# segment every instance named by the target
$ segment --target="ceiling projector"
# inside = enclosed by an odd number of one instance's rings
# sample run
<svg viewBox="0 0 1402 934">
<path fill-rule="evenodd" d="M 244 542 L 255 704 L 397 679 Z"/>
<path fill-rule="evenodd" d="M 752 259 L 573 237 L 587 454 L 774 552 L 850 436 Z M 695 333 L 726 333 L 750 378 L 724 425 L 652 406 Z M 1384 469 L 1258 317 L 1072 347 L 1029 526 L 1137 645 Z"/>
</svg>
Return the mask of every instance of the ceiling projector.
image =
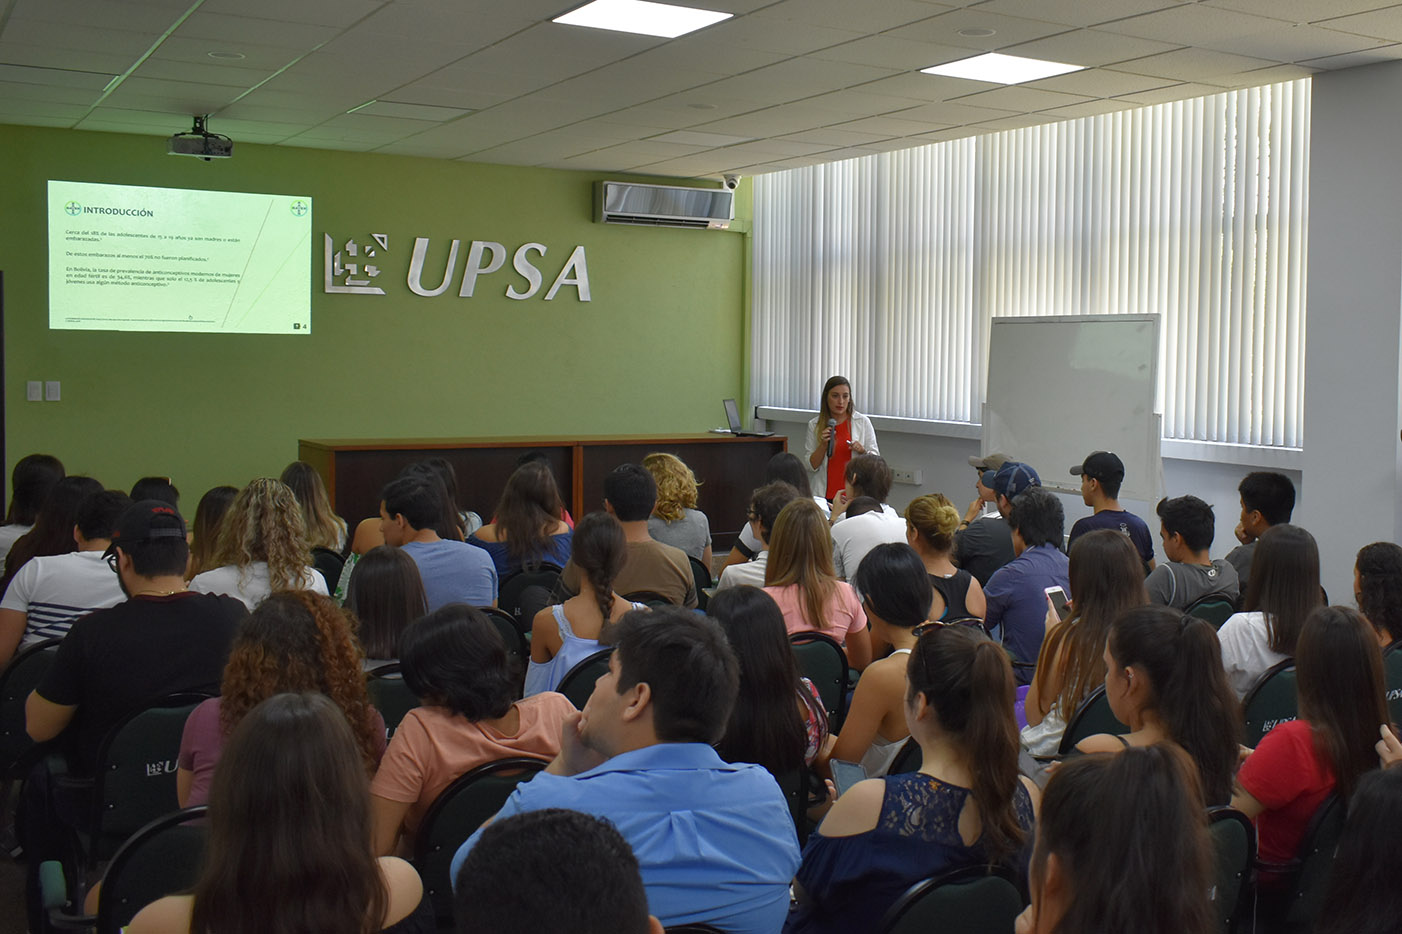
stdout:
<svg viewBox="0 0 1402 934">
<path fill-rule="evenodd" d="M 207 161 L 217 158 L 231 158 L 233 154 L 233 142 L 229 137 L 209 132 L 206 128 L 207 115 L 193 117 L 193 127 L 191 131 L 174 135 L 168 139 L 168 154 L 201 158 Z"/>
</svg>

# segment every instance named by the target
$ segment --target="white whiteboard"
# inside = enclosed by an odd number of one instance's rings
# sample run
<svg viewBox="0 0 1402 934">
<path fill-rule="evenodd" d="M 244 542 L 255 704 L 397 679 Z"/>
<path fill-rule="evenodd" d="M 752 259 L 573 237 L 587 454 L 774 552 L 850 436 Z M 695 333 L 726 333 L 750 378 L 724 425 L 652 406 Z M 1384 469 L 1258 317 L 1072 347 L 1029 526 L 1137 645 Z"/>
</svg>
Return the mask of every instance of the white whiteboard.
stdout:
<svg viewBox="0 0 1402 934">
<path fill-rule="evenodd" d="M 1068 471 L 1096 449 L 1117 453 L 1127 470 L 1119 498 L 1156 503 L 1162 492 L 1161 428 L 1156 403 L 1159 320 L 1158 315 L 1098 315 L 1092 316 L 1020 317 L 994 318 L 991 324 L 987 391 L 983 417 L 983 453 L 1001 452 L 1036 468 L 1045 487 L 1078 494 L 1081 484 Z"/>
</svg>

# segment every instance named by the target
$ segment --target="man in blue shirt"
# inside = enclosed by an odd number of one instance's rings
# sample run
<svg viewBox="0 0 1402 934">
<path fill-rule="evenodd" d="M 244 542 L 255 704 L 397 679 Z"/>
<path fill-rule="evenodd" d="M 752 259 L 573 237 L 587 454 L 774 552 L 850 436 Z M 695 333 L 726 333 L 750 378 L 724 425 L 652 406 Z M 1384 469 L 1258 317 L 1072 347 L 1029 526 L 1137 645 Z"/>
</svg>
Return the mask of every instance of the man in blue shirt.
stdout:
<svg viewBox="0 0 1402 934">
<path fill-rule="evenodd" d="M 1049 606 L 1045 591 L 1047 587 L 1060 586 L 1069 596 L 1068 559 L 1060 549 L 1064 525 L 1064 510 L 1056 496 L 1042 488 L 1035 472 L 1025 464 L 1009 463 L 994 477 L 994 487 L 999 493 L 1000 510 L 1006 502 L 1016 558 L 992 575 L 985 590 L 987 601 L 986 625 L 991 630 L 1000 625 L 1003 643 L 1014 659 L 1018 683 L 1029 683 L 1045 632 Z"/>
<path fill-rule="evenodd" d="M 495 819 L 544 808 L 565 808 L 605 818 L 613 823 L 631 845 L 640 865 L 650 911 L 666 926 L 706 922 L 732 934 L 778 934 L 789 904 L 789 884 L 801 860 L 795 830 L 783 795 L 773 777 L 758 765 L 724 763 L 711 746 L 725 731 L 738 686 L 738 664 L 718 625 L 710 619 L 676 607 L 628 613 L 615 629 L 616 651 L 584 709 L 564 722 L 560 753 L 546 770 L 515 789 Z M 456 853 L 452 866 L 453 879 L 482 834 L 479 829 Z M 567 898 L 609 897 L 600 893 L 560 893 Z"/>
<path fill-rule="evenodd" d="M 442 539 L 435 530 L 435 520 L 441 516 L 445 500 L 444 490 L 423 476 L 410 475 L 398 478 L 384 487 L 380 509 L 380 525 L 386 544 L 400 548 L 416 562 L 422 580 L 428 611 L 432 612 L 450 603 L 462 603 L 474 606 L 496 606 L 498 593 L 498 574 L 488 551 L 460 541 Z"/>
<path fill-rule="evenodd" d="M 1145 521 L 1122 508 L 1117 498 L 1125 473 L 1124 462 L 1113 452 L 1097 451 L 1087 456 L 1081 464 L 1070 468 L 1070 473 L 1081 478 L 1082 501 L 1093 509 L 1093 515 L 1079 519 L 1072 527 L 1067 543 L 1068 555 L 1077 538 L 1088 532 L 1101 529 L 1118 531 L 1129 537 L 1144 564 L 1146 576 L 1155 567 L 1153 537 Z"/>
</svg>

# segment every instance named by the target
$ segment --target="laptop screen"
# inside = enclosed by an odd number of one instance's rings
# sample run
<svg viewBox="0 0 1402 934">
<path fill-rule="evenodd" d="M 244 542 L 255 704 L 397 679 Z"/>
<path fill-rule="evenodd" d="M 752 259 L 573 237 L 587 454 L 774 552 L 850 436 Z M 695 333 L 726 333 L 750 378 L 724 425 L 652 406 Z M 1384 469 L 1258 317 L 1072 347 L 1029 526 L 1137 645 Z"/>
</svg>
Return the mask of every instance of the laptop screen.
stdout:
<svg viewBox="0 0 1402 934">
<path fill-rule="evenodd" d="M 740 420 L 736 403 L 734 399 L 725 399 L 723 403 L 725 408 L 729 428 L 733 432 L 737 432 L 743 429 Z"/>
</svg>

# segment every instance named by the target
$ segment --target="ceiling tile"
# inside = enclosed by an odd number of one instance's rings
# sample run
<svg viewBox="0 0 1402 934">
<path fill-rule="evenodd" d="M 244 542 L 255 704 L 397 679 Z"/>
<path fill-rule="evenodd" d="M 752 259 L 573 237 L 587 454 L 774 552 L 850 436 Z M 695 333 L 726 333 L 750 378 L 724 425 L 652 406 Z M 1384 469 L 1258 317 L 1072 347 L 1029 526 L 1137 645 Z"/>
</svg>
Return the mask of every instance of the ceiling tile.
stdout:
<svg viewBox="0 0 1402 934">
<path fill-rule="evenodd" d="M 1203 47 L 1283 62 L 1291 62 L 1361 51 L 1387 44 L 1385 39 L 1356 35 L 1308 25 L 1283 25 L 1262 33 L 1228 40 L 1210 40 L 1200 43 Z M 1402 32 L 1402 20 L 1398 20 L 1399 32 Z"/>
<path fill-rule="evenodd" d="M 1185 82 L 1146 91 L 1124 95 L 1116 99 L 1140 105 L 1149 105 L 1212 95 L 1222 93 L 1222 88 L 1208 85 Z"/>
<path fill-rule="evenodd" d="M 0 63 L 0 80 L 12 84 L 61 89 L 80 89 L 91 92 L 101 92 L 110 82 L 115 75 L 95 72 L 33 67 Z"/>
<path fill-rule="evenodd" d="M 1081 71 L 1028 83 L 1024 87 L 1073 93 L 1094 97 L 1105 97 L 1159 87 L 1172 82 L 1168 79 L 1095 69 Z"/>
<path fill-rule="evenodd" d="M 855 3 L 850 0 L 780 0 L 745 18 L 746 23 L 763 19 L 777 19 L 800 22 L 821 22 L 824 26 L 861 33 L 881 32 L 932 17 L 952 8 L 941 4 L 919 2 L 915 0 L 885 0 L 879 3 Z"/>
<path fill-rule="evenodd" d="M 1180 48 L 1184 43 L 1163 42 L 1124 36 L 1115 36 L 1092 29 L 1080 29 L 1044 39 L 1037 40 L 1004 49 L 1005 53 L 1091 67 L 1102 66 Z"/>
<path fill-rule="evenodd" d="M 705 31 L 713 42 L 732 44 L 742 48 L 799 55 L 860 38 L 865 34 L 863 30 L 844 30 L 803 22 L 779 19 L 765 19 L 747 16 L 720 23 Z"/>
<path fill-rule="evenodd" d="M 1037 18 L 1070 26 L 1090 26 L 1171 7 L 1182 5 L 1183 0 L 1040 0 L 1033 6 L 1028 4 L 1026 0 L 990 0 L 979 6 L 977 10 L 1003 14 L 1025 15 L 1033 9 Z"/>
<path fill-rule="evenodd" d="M 895 114 L 898 118 L 936 125 L 950 126 L 980 122 L 1008 115 L 1012 108 L 973 105 L 974 98 L 966 98 L 956 102 L 946 102 L 926 104 Z M 1062 101 L 1063 105 L 1071 101 Z"/>
<path fill-rule="evenodd" d="M 888 138 L 910 136 L 940 128 L 939 124 L 927 121 L 909 120 L 892 117 L 882 117 L 878 116 L 837 124 L 835 128 L 876 134 Z"/>
<path fill-rule="evenodd" d="M 783 139 L 827 145 L 833 147 L 842 147 L 856 145 L 863 145 L 889 138 L 880 134 L 827 127 L 800 132 L 782 137 Z"/>
<path fill-rule="evenodd" d="M 209 51 L 230 50 L 228 46 L 208 40 L 173 36 L 163 42 L 153 55 L 153 59 L 170 62 L 181 62 L 205 65 L 216 62 L 208 56 Z M 272 73 L 303 56 L 306 51 L 273 45 L 241 42 L 235 50 L 245 55 L 244 59 L 236 61 L 239 68 L 250 68 Z"/>
<path fill-rule="evenodd" d="M 916 71 L 922 68 L 968 57 L 968 49 L 952 45 L 942 45 L 878 34 L 811 53 L 808 57 L 824 60 L 847 62 Z"/>
<path fill-rule="evenodd" d="M 1324 20 L 1320 24 L 1329 29 L 1392 41 L 1402 40 L 1402 6 L 1393 6 L 1389 8 Z"/>
<path fill-rule="evenodd" d="M 62 109 L 67 113 L 72 113 L 75 108 L 81 113 L 86 111 L 96 99 L 96 92 L 79 88 L 54 87 L 19 84 L 3 80 L 3 72 L 0 72 L 0 105 L 7 105 L 16 101 L 25 101 L 31 108 L 49 104 L 55 105 L 55 111 Z"/>
<path fill-rule="evenodd" d="M 132 3 L 93 3 L 88 0 L 29 0 L 15 4 L 10 20 L 11 26 L 18 21 L 31 20 L 64 25 L 80 23 L 86 28 L 140 32 L 156 38 L 178 19 L 180 11 Z"/>
<path fill-rule="evenodd" d="M 771 108 L 707 123 L 699 127 L 706 132 L 728 133 L 753 138 L 763 138 L 782 135 L 842 122 L 850 117 L 822 109 L 795 107 Z"/>
<path fill-rule="evenodd" d="M 1086 102 L 1055 108 L 1042 112 L 1041 116 L 1059 119 L 1072 119 L 1099 115 L 1112 112 L 1122 112 L 1125 108 L 1123 102 L 1115 100 L 1094 100 Z"/>
<path fill-rule="evenodd" d="M 1019 85 L 1003 87 L 975 93 L 958 99 L 958 103 L 976 107 L 983 107 L 1006 111 L 1033 112 L 1084 102 L 1091 99 L 1084 95 L 1076 95 L 1038 89 Z"/>
<path fill-rule="evenodd" d="M 1385 0 L 1202 0 L 1204 5 L 1268 16 L 1296 23 L 1306 23 L 1331 17 L 1337 17 L 1381 8 L 1391 4 Z"/>
<path fill-rule="evenodd" d="M 214 42 L 222 46 L 235 46 L 244 41 L 263 46 L 277 46 L 290 49 L 307 50 L 329 41 L 339 34 L 343 27 L 319 25 L 262 19 L 249 16 L 207 12 L 202 9 L 195 12 L 178 27 L 172 37 Z"/>
<path fill-rule="evenodd" d="M 1187 48 L 1117 64 L 1110 70 L 1188 81 L 1211 83 L 1213 79 L 1265 67 L 1275 63 L 1265 60 L 1195 48 Z"/>
<path fill-rule="evenodd" d="M 1105 25 L 1099 30 L 1108 33 L 1189 45 L 1194 45 L 1209 41 L 1219 41 L 1257 34 L 1283 25 L 1281 20 L 1196 4 L 1192 4 L 1140 15 Z"/>
<path fill-rule="evenodd" d="M 200 10 L 209 13 L 222 13 L 282 22 L 336 27 L 346 27 L 382 8 L 386 0 L 297 0 L 293 3 L 286 0 L 204 0 Z M 183 0 L 179 0 L 182 7 L 187 5 Z"/>
<path fill-rule="evenodd" d="M 995 51 L 1017 44 L 1054 35 L 1069 30 L 1069 26 L 1025 17 L 986 12 L 982 6 L 951 11 L 911 25 L 898 28 L 887 33 L 898 38 L 929 42 L 964 48 L 973 52 Z M 967 28 L 990 28 L 996 30 L 995 35 L 985 38 L 972 38 L 959 35 L 959 31 Z"/>
<path fill-rule="evenodd" d="M 1304 61 L 1300 64 L 1328 70 L 1358 67 L 1377 63 L 1402 59 L 1402 44 L 1395 44 L 1359 52 Z"/>
<path fill-rule="evenodd" d="M 4 38 L 6 42 L 97 52 L 119 56 L 129 61 L 134 61 L 149 49 L 159 34 L 100 28 L 64 23 L 55 23 L 13 18 L 5 25 Z"/>
</svg>

